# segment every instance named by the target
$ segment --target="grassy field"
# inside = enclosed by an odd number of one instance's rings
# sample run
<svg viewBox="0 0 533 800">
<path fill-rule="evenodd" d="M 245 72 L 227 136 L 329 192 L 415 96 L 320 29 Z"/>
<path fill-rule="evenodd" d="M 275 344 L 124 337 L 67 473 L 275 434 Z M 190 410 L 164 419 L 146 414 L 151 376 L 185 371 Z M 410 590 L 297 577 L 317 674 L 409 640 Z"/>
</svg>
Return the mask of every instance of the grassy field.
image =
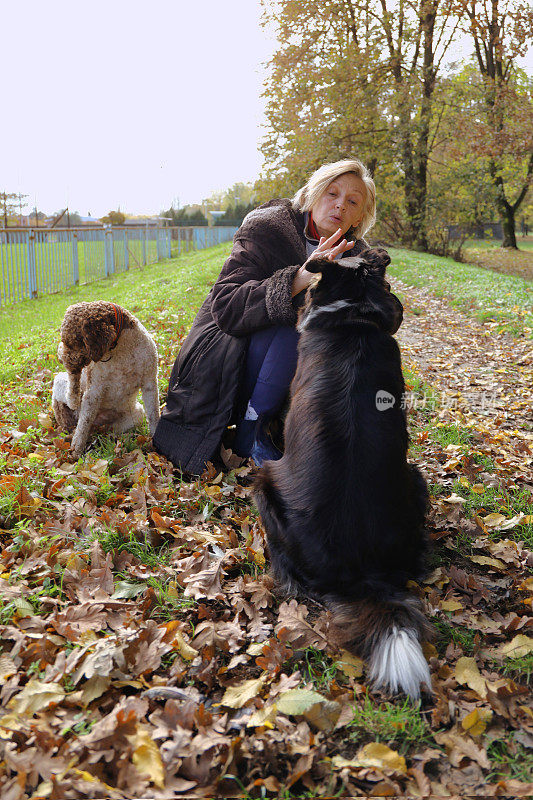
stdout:
<svg viewBox="0 0 533 800">
<path fill-rule="evenodd" d="M 109 299 L 132 310 L 155 336 L 159 348 L 161 397 L 180 343 L 230 250 L 228 243 L 4 310 L 0 318 L 0 523 L 1 641 L 0 648 L 8 710 L 0 720 L 0 793 L 14 785 L 20 766 L 14 755 L 27 756 L 26 792 L 33 797 L 80 796 L 125 798 L 163 796 L 315 798 L 378 795 L 471 796 L 470 787 L 491 784 L 492 795 L 525 796 L 531 763 L 526 748 L 530 716 L 525 705 L 533 658 L 521 626 L 530 582 L 526 582 L 524 541 L 533 547 L 532 525 L 480 532 L 490 516 L 524 514 L 533 521 L 529 492 L 522 492 L 499 429 L 495 435 L 466 426 L 461 418 L 439 422 L 439 397 L 414 374 L 406 374 L 408 389 L 435 402 L 410 414 L 411 458 L 423 467 L 430 483 L 433 513 L 428 525 L 434 544 L 428 581 L 414 589 L 427 599 L 438 636 L 428 647 L 436 693 L 419 703 L 387 698 L 368 687 L 361 664 L 326 648 L 315 610 L 292 599 L 293 610 L 271 593 L 265 571 L 268 565 L 246 465 L 220 474 L 213 468 L 193 482 L 184 480 L 151 449 L 145 426 L 120 437 L 97 435 L 79 460 L 69 460 L 68 443 L 51 418 L 50 390 L 60 323 L 66 306 L 79 300 Z M 486 270 L 397 250 L 391 271 L 403 280 L 481 303 L 487 293 Z M 500 284 L 505 313 L 524 300 L 522 283 L 494 274 L 489 288 Z M 280 709 L 293 691 L 312 690 L 314 715 Z M 463 307 L 475 315 L 476 304 Z"/>
<path fill-rule="evenodd" d="M 138 316 L 143 323 L 150 327 L 150 315 L 157 313 L 173 317 L 182 312 L 184 324 L 190 324 L 197 308 L 216 277 L 230 249 L 229 243 L 204 251 L 192 251 L 176 259 L 165 260 L 138 270 L 131 270 L 91 284 L 71 288 L 67 291 L 6 307 L 0 311 L 0 382 L 4 383 L 17 375 L 24 376 L 43 368 L 56 368 L 60 365 L 55 358 L 55 350 L 59 340 L 58 331 L 66 308 L 73 303 L 100 299 L 113 301 L 126 307 Z M 158 342 L 159 347 L 164 346 L 164 342 Z"/>
<path fill-rule="evenodd" d="M 533 337 L 533 284 L 523 278 L 514 275 L 504 274 L 470 264 L 462 264 L 451 259 L 404 250 L 390 249 L 392 262 L 388 269 L 389 273 L 399 278 L 407 284 L 428 289 L 436 296 L 446 298 L 461 311 L 483 322 L 495 321 L 497 331 L 505 331 L 513 335 Z M 500 259 L 505 258 L 505 253 L 499 252 Z"/>
</svg>

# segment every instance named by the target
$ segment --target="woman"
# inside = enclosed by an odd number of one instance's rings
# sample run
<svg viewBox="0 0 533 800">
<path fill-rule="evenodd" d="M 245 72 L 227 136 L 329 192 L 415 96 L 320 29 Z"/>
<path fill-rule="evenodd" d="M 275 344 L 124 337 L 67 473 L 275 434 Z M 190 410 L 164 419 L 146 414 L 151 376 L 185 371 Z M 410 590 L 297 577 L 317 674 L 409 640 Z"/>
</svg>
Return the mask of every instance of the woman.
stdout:
<svg viewBox="0 0 533 800">
<path fill-rule="evenodd" d="M 224 432 L 230 423 L 238 423 L 232 449 L 240 456 L 252 456 L 257 463 L 282 456 L 268 436 L 267 425 L 283 405 L 296 367 L 298 334 L 296 330 L 297 309 L 313 276 L 306 268 L 307 261 L 318 256 L 333 259 L 356 255 L 368 247 L 363 236 L 375 223 L 375 186 L 366 167 L 358 160 L 345 160 L 321 166 L 292 199 L 276 199 L 264 204 L 247 215 L 235 236 L 232 252 L 199 312 L 174 364 L 165 407 L 153 439 L 155 448 L 184 472 L 198 474 L 217 453 Z M 402 306 L 397 300 L 397 316 L 391 323 L 391 334 L 397 330 L 402 320 Z"/>
</svg>

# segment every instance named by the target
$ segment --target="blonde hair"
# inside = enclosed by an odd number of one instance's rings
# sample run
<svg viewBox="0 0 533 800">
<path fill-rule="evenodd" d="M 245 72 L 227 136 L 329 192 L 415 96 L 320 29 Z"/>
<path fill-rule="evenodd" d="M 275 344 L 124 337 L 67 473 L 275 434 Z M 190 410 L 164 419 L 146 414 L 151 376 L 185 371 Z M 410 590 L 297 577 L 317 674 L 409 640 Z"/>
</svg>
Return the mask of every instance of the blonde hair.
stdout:
<svg viewBox="0 0 533 800">
<path fill-rule="evenodd" d="M 376 220 L 375 184 L 368 169 L 362 162 L 356 159 L 347 159 L 323 165 L 313 173 L 307 182 L 296 194 L 293 199 L 293 205 L 301 211 L 310 211 L 320 198 L 332 181 L 346 173 L 352 173 L 362 180 L 366 188 L 366 195 L 364 211 L 361 221 L 354 229 L 354 236 L 359 239 L 363 237 L 366 232 L 372 228 Z"/>
</svg>

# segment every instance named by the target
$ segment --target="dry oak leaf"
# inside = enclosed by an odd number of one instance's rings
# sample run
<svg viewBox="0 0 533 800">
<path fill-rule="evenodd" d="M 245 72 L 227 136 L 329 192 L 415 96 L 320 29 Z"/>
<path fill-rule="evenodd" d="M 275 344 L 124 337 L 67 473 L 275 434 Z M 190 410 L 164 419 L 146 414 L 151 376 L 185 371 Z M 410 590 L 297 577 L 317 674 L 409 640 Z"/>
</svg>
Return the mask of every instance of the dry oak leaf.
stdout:
<svg viewBox="0 0 533 800">
<path fill-rule="evenodd" d="M 261 676 L 260 678 L 247 680 L 237 685 L 228 687 L 225 692 L 220 704 L 227 707 L 237 709 L 242 708 L 250 700 L 259 694 L 265 683 L 267 676 Z"/>
<path fill-rule="evenodd" d="M 161 789 L 165 788 L 165 772 L 160 752 L 149 731 L 143 728 L 138 728 L 135 734 L 127 737 L 133 745 L 134 749 L 132 756 L 132 761 L 139 773 L 148 776 L 151 782 Z"/>
<path fill-rule="evenodd" d="M 185 586 L 184 595 L 198 599 L 202 598 L 223 600 L 224 596 L 220 582 L 222 573 L 222 559 L 217 559 L 216 562 L 205 569 L 192 575 L 182 578 L 182 581 Z"/>
<path fill-rule="evenodd" d="M 364 664 L 363 660 L 346 650 L 342 650 L 340 658 L 335 663 L 336 667 L 348 677 L 355 679 L 363 676 Z"/>
<path fill-rule="evenodd" d="M 338 769 L 357 769 L 363 767 L 377 769 L 387 772 L 401 773 L 405 774 L 407 770 L 405 758 L 384 744 L 375 742 L 366 745 L 358 751 L 356 758 L 351 760 L 346 759 L 340 756 L 334 756 L 332 760 L 333 766 Z"/>
<path fill-rule="evenodd" d="M 51 703 L 59 703 L 65 698 L 65 690 L 60 684 L 48 683 L 34 679 L 31 679 L 21 692 L 20 692 L 8 702 L 7 706 L 12 709 L 16 713 L 21 714 L 32 715 L 45 708 Z"/>
<path fill-rule="evenodd" d="M 452 766 L 456 767 L 460 767 L 465 757 L 476 762 L 484 769 L 490 769 L 491 765 L 484 748 L 477 745 L 472 738 L 466 736 L 456 728 L 449 731 L 437 732 L 433 735 L 437 743 L 445 747 L 448 757 Z"/>
<path fill-rule="evenodd" d="M 277 637 L 283 642 L 289 642 L 295 650 L 303 649 L 312 646 L 320 650 L 326 649 L 327 639 L 309 623 L 306 619 L 309 612 L 306 606 L 298 603 L 294 598 L 288 602 L 285 602 L 280 605 L 278 615 L 278 623 L 275 629 Z"/>
<path fill-rule="evenodd" d="M 513 640 L 505 644 L 501 647 L 500 654 L 508 658 L 518 658 L 523 657 L 533 652 L 533 638 L 520 634 L 511 639 Z"/>
<path fill-rule="evenodd" d="M 474 708 L 469 714 L 465 716 L 461 722 L 461 725 L 464 731 L 472 736 L 479 736 L 484 733 L 488 723 L 491 721 L 493 714 L 492 710 L 485 708 Z"/>
<path fill-rule="evenodd" d="M 462 656 L 457 662 L 455 670 L 455 678 L 458 683 L 466 685 L 478 694 L 482 699 L 486 699 L 487 695 L 487 686 L 486 681 L 480 673 L 474 658 L 466 657 Z"/>
</svg>

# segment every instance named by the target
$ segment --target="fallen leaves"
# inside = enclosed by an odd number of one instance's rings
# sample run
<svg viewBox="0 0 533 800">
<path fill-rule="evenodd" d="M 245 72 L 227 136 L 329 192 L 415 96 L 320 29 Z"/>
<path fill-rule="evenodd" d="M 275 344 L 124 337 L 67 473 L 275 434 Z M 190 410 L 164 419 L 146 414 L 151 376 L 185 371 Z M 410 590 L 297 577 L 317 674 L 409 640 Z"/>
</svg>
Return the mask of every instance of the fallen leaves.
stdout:
<svg viewBox="0 0 533 800">
<path fill-rule="evenodd" d="M 13 502 L 14 513 L 2 516 L 0 564 L 0 781 L 2 796 L 12 800 L 35 798 L 231 797 L 242 789 L 251 797 L 291 792 L 316 796 L 527 796 L 529 784 L 512 776 L 515 762 L 523 767 L 533 741 L 533 718 L 523 672 L 516 665 L 531 659 L 533 581 L 526 572 L 533 562 L 526 541 L 532 517 L 506 505 L 505 487 L 532 485 L 527 466 L 532 440 L 519 428 L 530 408 L 524 371 L 515 382 L 498 338 L 487 337 L 485 344 L 502 364 L 495 414 L 476 416 L 463 390 L 468 376 L 460 360 L 445 355 L 447 336 L 463 359 L 469 343 L 454 324 L 425 337 L 423 353 L 436 386 L 447 387 L 457 406 L 434 410 L 441 427 L 415 432 L 416 457 L 435 487 L 428 529 L 435 543 L 435 563 L 425 582 L 411 588 L 421 596 L 438 629 L 436 641 L 423 647 L 431 666 L 434 692 L 414 712 L 424 723 L 420 738 L 406 739 L 403 718 L 394 722 L 392 739 L 352 727 L 355 711 L 369 705 L 386 718 L 384 698 L 366 685 L 364 663 L 353 654 L 335 649 L 329 638 L 329 615 L 316 603 L 289 598 L 281 603 L 269 575 L 264 536 L 250 502 L 250 469 L 227 453 L 229 473 L 210 467 L 199 481 L 180 480 L 168 462 L 150 450 L 147 436 L 120 437 L 76 463 L 68 460 L 68 442 L 56 433 L 43 388 L 40 416 L 0 429 L 0 456 L 6 460 L 0 484 L 1 503 Z M 454 424 L 470 436 L 469 445 L 436 441 L 434 434 Z M 484 391 L 482 349 L 476 338 L 472 386 Z M 507 762 L 493 759 L 494 742 L 501 746 Z M 527 366 L 521 344 L 515 360 Z"/>
</svg>

